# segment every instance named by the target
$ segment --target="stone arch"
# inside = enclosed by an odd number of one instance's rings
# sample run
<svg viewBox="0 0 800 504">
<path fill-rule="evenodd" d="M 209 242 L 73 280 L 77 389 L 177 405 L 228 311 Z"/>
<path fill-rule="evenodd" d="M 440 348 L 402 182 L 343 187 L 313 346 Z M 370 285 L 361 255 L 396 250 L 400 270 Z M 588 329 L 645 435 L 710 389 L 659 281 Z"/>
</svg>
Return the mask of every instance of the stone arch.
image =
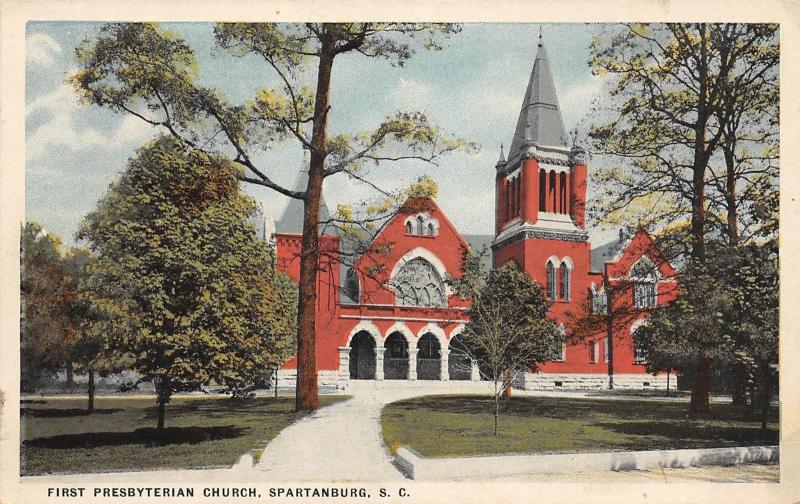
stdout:
<svg viewBox="0 0 800 504">
<path fill-rule="evenodd" d="M 417 337 L 411 329 L 402 321 L 398 321 L 393 324 L 385 333 L 384 342 L 388 337 L 390 335 L 396 332 L 402 334 L 405 338 L 411 348 L 416 347 L 416 341 Z"/>
<path fill-rule="evenodd" d="M 409 350 L 411 342 L 406 335 L 398 330 L 387 331 L 387 337 L 384 343 L 385 352 L 383 362 L 383 371 L 384 379 L 389 380 L 396 379 L 403 380 L 408 379 L 410 368 Z"/>
<path fill-rule="evenodd" d="M 355 335 L 362 331 L 368 333 L 374 340 L 376 347 L 381 348 L 383 343 L 380 331 L 370 320 L 362 320 L 351 330 L 348 336 L 347 341 L 345 346 L 349 347 Z"/>
<path fill-rule="evenodd" d="M 473 364 L 472 359 L 466 349 L 465 345 L 461 341 L 460 337 L 463 331 L 459 331 L 458 334 L 452 334 L 448 344 L 448 374 L 450 380 L 464 381 L 472 379 L 472 370 Z"/>
<path fill-rule="evenodd" d="M 416 342 L 418 343 L 420 339 L 424 334 L 429 333 L 433 335 L 437 339 L 439 343 L 441 348 L 447 348 L 447 339 L 446 334 L 443 328 L 438 325 L 434 323 L 428 323 L 417 332 Z"/>
<path fill-rule="evenodd" d="M 417 342 L 417 357 L 416 368 L 418 380 L 438 380 L 442 379 L 441 373 L 442 363 L 442 350 L 447 347 L 443 347 L 439 338 L 431 332 L 428 331 L 421 334 Z"/>
<path fill-rule="evenodd" d="M 376 345 L 375 340 L 369 332 L 362 330 L 354 335 L 349 343 L 349 375 L 350 379 L 366 379 L 370 380 L 376 378 L 377 362 L 375 349 Z"/>
<path fill-rule="evenodd" d="M 416 247 L 405 254 L 396 262 L 392 270 L 389 278 L 391 279 L 395 277 L 401 268 L 409 261 L 418 257 L 422 258 L 429 262 L 434 268 L 442 279 L 446 278 L 446 268 L 443 262 L 431 251 L 423 247 Z"/>
</svg>

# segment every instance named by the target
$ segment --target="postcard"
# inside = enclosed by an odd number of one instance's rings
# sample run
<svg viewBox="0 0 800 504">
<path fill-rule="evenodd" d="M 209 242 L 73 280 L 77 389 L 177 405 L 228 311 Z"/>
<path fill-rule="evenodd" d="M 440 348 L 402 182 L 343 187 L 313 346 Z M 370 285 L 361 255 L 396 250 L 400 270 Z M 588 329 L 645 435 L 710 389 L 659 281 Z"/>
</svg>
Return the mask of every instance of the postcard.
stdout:
<svg viewBox="0 0 800 504">
<path fill-rule="evenodd" d="M 536 502 L 703 501 L 789 502 L 797 500 L 795 321 L 796 176 L 780 162 L 796 151 L 798 16 L 791 4 L 523 2 L 406 3 L 75 2 L 5 2 L 2 7 L 2 273 L 1 502 Z"/>
</svg>

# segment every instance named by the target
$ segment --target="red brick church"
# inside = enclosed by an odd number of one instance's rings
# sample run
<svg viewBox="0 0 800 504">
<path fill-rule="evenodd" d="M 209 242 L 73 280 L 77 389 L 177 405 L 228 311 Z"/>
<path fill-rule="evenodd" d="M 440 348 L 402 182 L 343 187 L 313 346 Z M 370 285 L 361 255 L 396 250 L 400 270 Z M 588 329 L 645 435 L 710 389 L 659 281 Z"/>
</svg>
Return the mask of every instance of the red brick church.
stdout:
<svg viewBox="0 0 800 504">
<path fill-rule="evenodd" d="M 550 315 L 567 336 L 562 351 L 536 373 L 524 373 L 524 388 L 607 388 L 612 354 L 614 382 L 616 388 L 666 388 L 667 376 L 647 374 L 631 333 L 653 307 L 673 299 L 676 293 L 675 269 L 667 262 L 645 229 L 593 248 L 584 225 L 588 167 L 584 150 L 568 146 L 546 51 L 541 38 L 507 158 L 502 151 L 496 167 L 495 228 L 490 235 L 461 235 L 433 200 L 411 201 L 372 237 L 371 248 L 381 253 L 364 253 L 351 267 L 330 259 L 322 259 L 318 285 L 317 326 L 317 361 L 321 387 L 340 387 L 352 379 L 386 380 L 481 380 L 480 369 L 459 350 L 459 337 L 468 319 L 469 303 L 453 293 L 445 282 L 446 275 L 460 276 L 462 249 L 490 245 L 493 268 L 513 260 L 543 287 L 552 304 Z M 303 210 L 300 200 L 292 200 L 275 226 L 275 242 L 279 266 L 297 282 Z M 569 337 L 577 313 L 607 313 L 610 299 L 613 313 L 628 312 L 628 320 L 612 325 L 610 344 L 607 329 L 574 342 Z M 334 252 L 347 247 L 346 239 L 333 231 L 321 228 L 321 248 Z M 294 359 L 281 370 L 282 380 L 292 379 Z M 305 173 L 301 172 L 298 189 L 305 188 Z M 322 221 L 328 212 L 323 201 Z"/>
</svg>

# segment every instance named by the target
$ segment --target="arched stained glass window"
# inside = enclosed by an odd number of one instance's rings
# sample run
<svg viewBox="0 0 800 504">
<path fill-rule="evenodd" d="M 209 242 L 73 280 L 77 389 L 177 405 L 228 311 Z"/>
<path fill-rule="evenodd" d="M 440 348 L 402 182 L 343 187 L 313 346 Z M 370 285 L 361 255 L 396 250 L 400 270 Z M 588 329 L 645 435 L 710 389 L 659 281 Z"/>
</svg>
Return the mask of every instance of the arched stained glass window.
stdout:
<svg viewBox="0 0 800 504">
<path fill-rule="evenodd" d="M 358 275 L 356 271 L 352 269 L 348 270 L 346 279 L 347 283 L 346 288 L 348 297 L 354 302 L 358 304 L 360 295 L 359 288 L 359 280 Z"/>
<path fill-rule="evenodd" d="M 427 226 L 427 234 L 430 236 L 434 236 L 435 234 L 435 229 L 433 223 L 429 223 Z"/>
<path fill-rule="evenodd" d="M 560 267 L 560 295 L 561 299 L 565 300 L 569 300 L 571 296 L 570 291 L 570 269 L 566 263 L 562 263 Z"/>
<path fill-rule="evenodd" d="M 417 234 L 419 235 L 423 235 L 424 233 L 424 219 L 421 215 L 417 217 Z"/>
<path fill-rule="evenodd" d="M 409 220 L 406 224 L 406 232 L 409 236 L 410 235 L 414 234 L 414 226 L 412 222 L 410 221 Z"/>
<path fill-rule="evenodd" d="M 396 304 L 407 306 L 428 306 L 433 307 L 446 306 L 445 290 L 442 279 L 431 263 L 421 257 L 417 257 L 404 264 L 392 280 L 391 284 L 394 288 L 396 293 Z"/>
<path fill-rule="evenodd" d="M 548 299 L 552 300 L 556 300 L 556 270 L 552 262 L 547 262 L 546 273 L 547 279 L 546 286 L 546 290 Z"/>
</svg>

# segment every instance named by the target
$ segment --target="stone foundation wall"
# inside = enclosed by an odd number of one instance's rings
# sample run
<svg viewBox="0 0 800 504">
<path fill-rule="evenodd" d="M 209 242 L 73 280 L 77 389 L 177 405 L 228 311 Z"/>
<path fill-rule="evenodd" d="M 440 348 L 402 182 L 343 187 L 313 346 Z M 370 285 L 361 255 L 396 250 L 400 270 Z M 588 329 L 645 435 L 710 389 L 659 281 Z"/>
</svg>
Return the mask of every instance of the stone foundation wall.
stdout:
<svg viewBox="0 0 800 504">
<path fill-rule="evenodd" d="M 346 381 L 341 380 L 338 372 L 333 370 L 323 370 L 318 372 L 318 385 L 321 393 L 330 393 L 344 389 L 346 385 Z M 278 383 L 279 391 L 283 391 L 288 389 L 295 390 L 296 382 L 297 373 L 296 369 L 280 369 L 278 372 Z"/>
<path fill-rule="evenodd" d="M 608 388 L 608 375 L 602 374 L 566 374 L 544 373 L 525 373 L 523 388 L 527 390 L 599 390 Z M 614 374 L 614 388 L 624 390 L 667 390 L 667 374 L 661 374 L 656 376 L 647 374 Z M 670 388 L 675 388 L 676 380 L 674 374 L 670 379 Z"/>
</svg>

